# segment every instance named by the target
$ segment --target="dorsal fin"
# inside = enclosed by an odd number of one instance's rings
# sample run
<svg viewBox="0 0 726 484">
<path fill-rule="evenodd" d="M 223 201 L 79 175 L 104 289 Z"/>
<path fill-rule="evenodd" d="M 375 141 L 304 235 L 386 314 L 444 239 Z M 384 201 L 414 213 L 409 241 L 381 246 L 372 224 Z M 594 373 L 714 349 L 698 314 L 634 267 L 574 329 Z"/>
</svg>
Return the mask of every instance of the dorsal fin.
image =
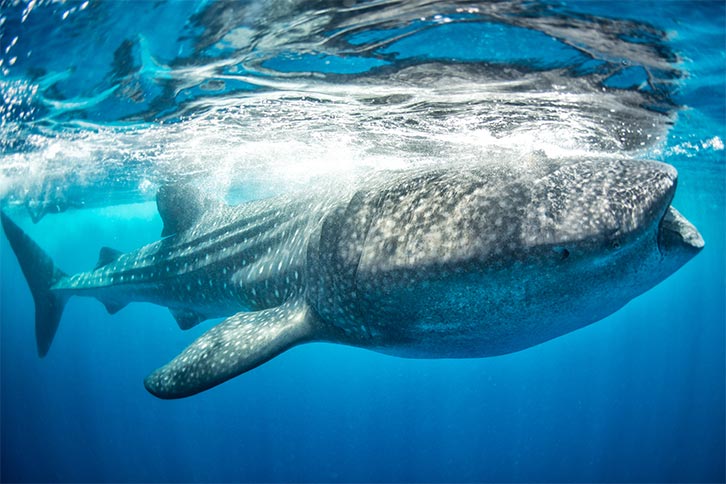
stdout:
<svg viewBox="0 0 726 484">
<path fill-rule="evenodd" d="M 164 224 L 161 236 L 164 237 L 188 230 L 197 222 L 199 218 L 205 211 L 209 209 L 211 202 L 203 197 L 200 191 L 189 185 L 165 185 L 161 186 L 157 194 L 157 208 Z"/>
<path fill-rule="evenodd" d="M 185 330 L 189 329 L 195 326 L 208 318 L 201 314 L 192 310 L 175 308 L 169 308 L 172 315 L 175 319 L 180 329 Z"/>
<path fill-rule="evenodd" d="M 316 336 L 316 326 L 313 314 L 303 300 L 289 302 L 280 306 L 255 312 L 240 312 L 210 329 L 173 360 L 147 377 L 144 382 L 147 389 L 157 397 L 168 399 L 189 396 L 210 388 L 258 366 L 297 344 L 313 340 Z"/>
<path fill-rule="evenodd" d="M 95 269 L 102 267 L 111 263 L 118 259 L 122 252 L 112 248 L 103 246 L 100 250 L 98 260 L 96 264 Z"/>
</svg>

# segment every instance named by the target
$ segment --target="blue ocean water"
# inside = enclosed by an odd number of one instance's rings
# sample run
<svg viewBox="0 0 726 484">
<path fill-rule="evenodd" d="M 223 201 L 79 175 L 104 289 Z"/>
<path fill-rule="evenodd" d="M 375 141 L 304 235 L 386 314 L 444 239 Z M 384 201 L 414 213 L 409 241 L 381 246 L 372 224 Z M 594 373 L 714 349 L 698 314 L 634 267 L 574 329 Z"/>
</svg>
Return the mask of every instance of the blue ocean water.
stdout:
<svg viewBox="0 0 726 484">
<path fill-rule="evenodd" d="M 71 299 L 50 353 L 42 360 L 35 353 L 32 297 L 6 238 L 0 238 L 0 477 L 3 482 L 232 482 L 484 482 L 724 482 L 726 478 L 726 225 L 726 9 L 722 2 L 322 2 L 32 2 L 4 2 L 1 8 L 0 205 L 69 273 L 93 268 L 102 245 L 128 251 L 157 239 L 162 227 L 152 197 L 162 183 L 193 180 L 221 198 L 242 201 L 302 187 L 324 177 L 346 178 L 375 170 L 533 154 L 555 158 L 594 153 L 661 160 L 676 166 L 680 175 L 674 205 L 699 228 L 707 247 L 677 273 L 605 320 L 528 350 L 495 358 L 450 360 L 402 360 L 356 348 L 319 343 L 297 347 L 248 373 L 194 397 L 166 402 L 147 394 L 141 381 L 216 322 L 181 332 L 165 308 L 135 303 L 111 317 L 95 299 Z"/>
</svg>

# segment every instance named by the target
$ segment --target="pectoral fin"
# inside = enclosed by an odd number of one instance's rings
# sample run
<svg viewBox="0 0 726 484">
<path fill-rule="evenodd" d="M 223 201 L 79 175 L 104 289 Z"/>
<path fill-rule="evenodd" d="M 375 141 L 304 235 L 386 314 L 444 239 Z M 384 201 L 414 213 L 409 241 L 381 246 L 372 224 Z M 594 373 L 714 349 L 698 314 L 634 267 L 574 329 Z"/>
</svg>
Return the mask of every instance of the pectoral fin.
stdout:
<svg viewBox="0 0 726 484">
<path fill-rule="evenodd" d="M 254 368 L 296 345 L 313 339 L 314 323 L 311 311 L 303 301 L 293 301 L 278 307 L 255 312 L 241 312 L 227 319 L 204 334 L 168 364 L 155 371 L 145 379 L 145 386 L 149 392 L 158 397 L 168 399 L 186 397 L 208 389 L 249 370 Z"/>
</svg>

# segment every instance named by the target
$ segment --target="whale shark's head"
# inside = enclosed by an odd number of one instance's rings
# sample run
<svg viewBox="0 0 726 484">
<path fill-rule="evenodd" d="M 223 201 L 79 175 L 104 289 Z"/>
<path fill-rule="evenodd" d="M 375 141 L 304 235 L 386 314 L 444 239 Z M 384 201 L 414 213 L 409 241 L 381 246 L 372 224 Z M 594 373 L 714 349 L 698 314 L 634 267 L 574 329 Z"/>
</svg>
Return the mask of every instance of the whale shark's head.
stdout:
<svg viewBox="0 0 726 484">
<path fill-rule="evenodd" d="M 344 303 L 357 317 L 337 324 L 357 338 L 370 338 L 370 346 L 399 354 L 415 356 L 485 355 L 504 353 L 536 344 L 602 318 L 666 278 L 701 250 L 704 242 L 696 229 L 670 205 L 676 189 L 677 172 L 672 166 L 656 162 L 629 160 L 583 160 L 518 168 L 496 166 L 428 172 L 405 176 L 357 198 L 321 238 L 333 238 L 334 281 L 345 286 L 345 292 L 355 294 Z"/>
<path fill-rule="evenodd" d="M 652 260 L 657 262 L 652 274 L 658 274 L 658 282 L 679 268 L 703 248 L 704 242 L 696 228 L 671 206 L 677 184 L 677 172 L 672 166 L 657 162 L 637 160 L 586 160 L 561 166 L 530 184 L 529 200 L 523 213 L 523 225 L 519 235 L 520 249 L 544 256 L 548 249 L 560 256 L 563 267 L 569 258 L 583 263 L 583 270 L 603 264 L 618 270 L 614 277 L 631 274 L 631 270 L 636 271 L 641 281 L 645 281 L 641 270 Z"/>
</svg>

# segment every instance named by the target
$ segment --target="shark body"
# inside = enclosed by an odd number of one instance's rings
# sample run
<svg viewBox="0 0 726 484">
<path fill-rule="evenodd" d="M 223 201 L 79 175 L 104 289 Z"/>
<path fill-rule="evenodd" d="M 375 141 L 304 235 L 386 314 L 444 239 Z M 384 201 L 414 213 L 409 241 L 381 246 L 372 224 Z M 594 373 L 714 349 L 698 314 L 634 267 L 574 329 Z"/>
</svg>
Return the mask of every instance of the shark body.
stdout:
<svg viewBox="0 0 726 484">
<path fill-rule="evenodd" d="M 407 357 L 483 357 L 518 351 L 600 320 L 669 276 L 703 248 L 703 239 L 694 227 L 670 205 L 676 186 L 677 172 L 669 165 L 649 161 L 589 159 L 521 167 L 495 165 L 441 169 L 374 176 L 351 187 L 229 206 L 213 202 L 188 187 L 162 187 L 156 199 L 164 224 L 163 239 L 125 255 L 104 247 L 95 270 L 67 277 L 4 213 L 1 221 L 36 301 L 36 335 L 40 356 L 47 354 L 67 299 L 75 295 L 97 297 L 112 314 L 131 301 L 148 301 L 168 307 L 183 330 L 209 318 L 226 317 L 170 362 L 145 378 L 146 389 L 160 398 L 178 398 L 198 393 L 253 368 L 293 346 L 310 341 L 331 341 Z"/>
</svg>

